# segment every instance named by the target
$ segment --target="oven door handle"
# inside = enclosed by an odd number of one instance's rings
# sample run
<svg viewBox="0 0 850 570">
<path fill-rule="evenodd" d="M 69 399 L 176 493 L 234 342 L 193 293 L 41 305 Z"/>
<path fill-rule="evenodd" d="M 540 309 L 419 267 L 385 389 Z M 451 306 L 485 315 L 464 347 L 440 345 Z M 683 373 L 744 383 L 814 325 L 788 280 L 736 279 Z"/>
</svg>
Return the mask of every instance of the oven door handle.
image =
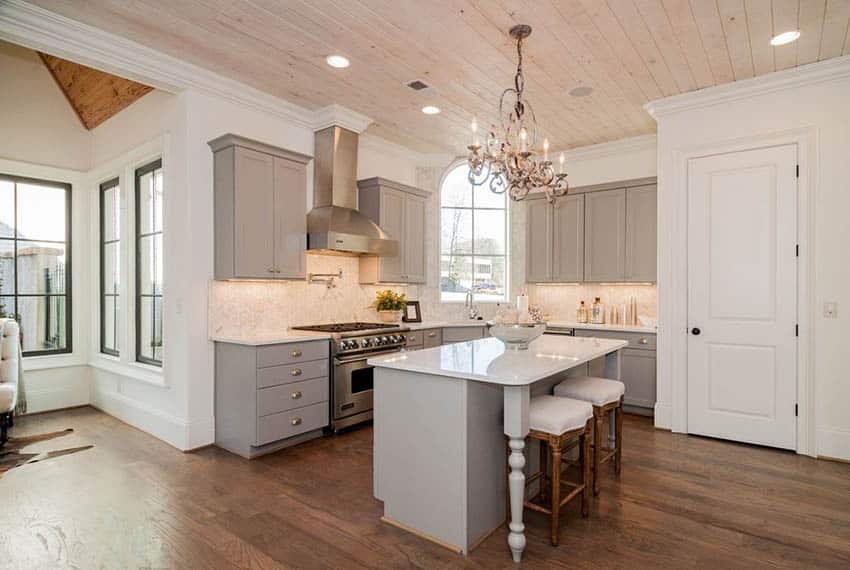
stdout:
<svg viewBox="0 0 850 570">
<path fill-rule="evenodd" d="M 400 352 L 400 349 L 391 350 L 359 355 L 346 358 L 334 357 L 334 364 L 346 364 L 361 361 L 365 361 L 370 358 L 380 356 L 391 354 L 395 353 Z"/>
</svg>

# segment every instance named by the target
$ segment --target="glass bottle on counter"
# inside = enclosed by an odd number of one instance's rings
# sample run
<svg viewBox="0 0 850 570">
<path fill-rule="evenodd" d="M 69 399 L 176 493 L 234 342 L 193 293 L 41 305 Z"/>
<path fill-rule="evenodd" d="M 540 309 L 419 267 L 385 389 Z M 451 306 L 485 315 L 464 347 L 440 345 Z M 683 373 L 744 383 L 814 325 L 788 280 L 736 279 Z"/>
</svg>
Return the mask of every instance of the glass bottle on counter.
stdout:
<svg viewBox="0 0 850 570">
<path fill-rule="evenodd" d="M 576 316 L 576 323 L 588 323 L 588 310 L 583 299 L 577 309 Z"/>
<path fill-rule="evenodd" d="M 591 306 L 590 313 L 590 322 L 593 324 L 603 324 L 605 320 L 604 317 L 604 306 L 601 302 L 600 297 L 596 297 L 594 301 Z"/>
</svg>

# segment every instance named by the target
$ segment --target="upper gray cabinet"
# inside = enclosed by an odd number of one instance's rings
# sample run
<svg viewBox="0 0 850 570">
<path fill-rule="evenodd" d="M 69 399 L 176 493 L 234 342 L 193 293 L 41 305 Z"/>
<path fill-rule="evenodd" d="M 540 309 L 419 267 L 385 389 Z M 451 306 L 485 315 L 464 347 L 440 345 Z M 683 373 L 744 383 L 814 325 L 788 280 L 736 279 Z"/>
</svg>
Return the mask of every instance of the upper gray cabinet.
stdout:
<svg viewBox="0 0 850 570">
<path fill-rule="evenodd" d="M 545 282 L 552 281 L 553 275 L 552 267 L 553 263 L 552 255 L 553 243 L 553 219 L 552 206 L 543 199 L 536 198 L 527 200 L 527 218 L 526 222 L 527 234 L 526 279 L 530 282 Z"/>
<path fill-rule="evenodd" d="M 306 166 L 312 157 L 229 134 L 208 142 L 214 154 L 215 279 L 247 278 L 252 279 L 300 279 L 305 277 L 304 254 L 306 247 Z"/>
<path fill-rule="evenodd" d="M 615 189 L 585 194 L 585 239 L 584 280 L 594 282 L 616 282 L 625 280 L 625 237 L 626 189 Z"/>
<path fill-rule="evenodd" d="M 626 255 L 625 280 L 635 282 L 656 282 L 657 252 L 657 191 L 656 184 L 626 189 Z"/>
<path fill-rule="evenodd" d="M 360 282 L 365 283 L 425 283 L 426 254 L 425 250 L 426 206 L 427 192 L 399 183 L 376 177 L 358 181 L 359 195 L 359 211 L 374 221 L 387 233 L 389 238 L 398 241 L 398 256 L 363 256 L 360 261 Z"/>
<path fill-rule="evenodd" d="M 557 200 L 554 204 L 549 204 L 545 199 L 536 197 L 527 201 L 527 255 L 526 259 L 527 282 L 577 282 L 583 280 L 584 208 L 584 195 L 568 195 Z"/>
</svg>

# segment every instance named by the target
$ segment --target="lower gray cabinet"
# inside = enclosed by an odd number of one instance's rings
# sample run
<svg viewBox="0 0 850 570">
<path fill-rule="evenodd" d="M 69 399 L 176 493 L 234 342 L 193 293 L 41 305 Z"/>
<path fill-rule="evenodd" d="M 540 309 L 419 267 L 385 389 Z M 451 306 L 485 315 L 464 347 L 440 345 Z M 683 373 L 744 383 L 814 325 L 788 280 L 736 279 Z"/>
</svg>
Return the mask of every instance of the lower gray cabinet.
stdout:
<svg viewBox="0 0 850 570">
<path fill-rule="evenodd" d="M 415 350 L 440 346 L 442 343 L 442 331 L 438 328 L 432 329 L 424 329 L 411 331 L 406 334 L 407 337 L 406 350 Z"/>
<path fill-rule="evenodd" d="M 261 346 L 253 346 L 219 342 L 215 343 L 215 444 L 248 459 L 322 435 L 324 428 L 329 425 L 329 340 Z"/>
<path fill-rule="evenodd" d="M 449 344 L 484 338 L 486 335 L 486 325 L 482 324 L 482 326 L 443 327 L 442 331 L 442 344 Z"/>
</svg>

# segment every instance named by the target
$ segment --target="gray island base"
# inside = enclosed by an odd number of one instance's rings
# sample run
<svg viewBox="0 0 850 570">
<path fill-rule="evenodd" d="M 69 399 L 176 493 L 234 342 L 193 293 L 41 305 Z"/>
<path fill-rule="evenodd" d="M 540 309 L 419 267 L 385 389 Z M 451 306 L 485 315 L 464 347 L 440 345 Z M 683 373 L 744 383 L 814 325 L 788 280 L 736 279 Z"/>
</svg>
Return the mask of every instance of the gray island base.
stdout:
<svg viewBox="0 0 850 570">
<path fill-rule="evenodd" d="M 529 431 L 529 403 L 531 397 L 551 392 L 552 386 L 566 377 L 571 369 L 605 355 L 605 376 L 616 379 L 620 378 L 620 350 L 628 344 L 622 340 L 543 335 L 523 351 L 506 350 L 498 339 L 488 338 L 412 352 L 404 352 L 368 360 L 374 367 L 374 496 L 384 503 L 384 520 L 466 555 L 505 520 L 506 474 L 509 470 L 510 528 L 508 543 L 514 561 L 520 561 L 525 545 L 522 504 L 525 492 L 525 438 Z M 506 469 L 506 435 L 511 450 Z"/>
</svg>

